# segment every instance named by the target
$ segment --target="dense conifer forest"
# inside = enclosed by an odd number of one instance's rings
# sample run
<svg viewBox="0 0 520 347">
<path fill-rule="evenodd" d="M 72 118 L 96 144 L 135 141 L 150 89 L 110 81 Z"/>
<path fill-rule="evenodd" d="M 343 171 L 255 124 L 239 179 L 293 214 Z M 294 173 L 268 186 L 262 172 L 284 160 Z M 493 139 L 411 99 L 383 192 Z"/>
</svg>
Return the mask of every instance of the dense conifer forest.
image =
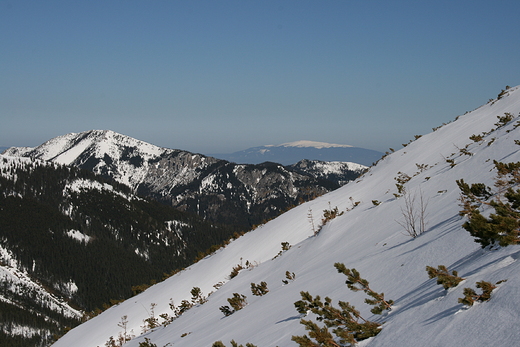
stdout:
<svg viewBox="0 0 520 347">
<path fill-rule="evenodd" d="M 198 217 L 159 203 L 132 195 L 129 188 L 96 175 L 86 170 L 37 161 L 4 159 L 0 166 L 0 247 L 5 250 L 1 266 L 15 267 L 53 295 L 67 301 L 70 306 L 92 315 L 107 307 L 136 293 L 140 285 L 153 283 L 190 264 L 206 250 L 230 238 L 233 230 L 201 221 Z M 3 341 L 9 341 L 9 346 L 32 346 L 49 343 L 53 334 L 60 334 L 63 328 L 78 325 L 84 317 L 66 316 L 42 301 L 38 294 L 29 287 L 18 284 L 15 291 L 13 282 L 7 276 L 0 279 L 0 294 L 6 301 L 0 301 L 0 324 Z M 18 327 L 31 327 L 34 333 L 22 335 L 13 333 Z"/>
</svg>

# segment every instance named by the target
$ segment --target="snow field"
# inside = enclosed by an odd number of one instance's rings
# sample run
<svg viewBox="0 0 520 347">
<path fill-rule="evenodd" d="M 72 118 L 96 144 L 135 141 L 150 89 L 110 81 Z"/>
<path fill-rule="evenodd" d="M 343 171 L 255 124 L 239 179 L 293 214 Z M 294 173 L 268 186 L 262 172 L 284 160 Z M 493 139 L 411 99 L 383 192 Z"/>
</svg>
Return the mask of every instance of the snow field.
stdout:
<svg viewBox="0 0 520 347">
<path fill-rule="evenodd" d="M 145 337 L 158 346 L 210 346 L 219 339 L 227 345 L 232 338 L 240 344 L 249 342 L 259 346 L 296 346 L 290 337 L 306 333 L 293 303 L 300 299 L 300 291 L 332 298 L 334 305 L 339 300 L 351 302 L 365 318 L 383 323 L 381 334 L 359 344 L 363 346 L 514 346 L 520 339 L 519 321 L 520 285 L 519 248 L 515 246 L 484 251 L 461 226 L 465 219 L 459 215 L 459 191 L 455 181 L 462 178 L 469 183 L 482 182 L 492 187 L 495 174 L 493 160 L 507 162 L 520 161 L 520 147 L 513 141 L 520 138 L 520 129 L 515 127 L 520 111 L 520 92 L 517 87 L 509 90 L 509 95 L 493 103 L 489 103 L 422 137 L 383 159 L 362 177 L 335 191 L 293 209 L 238 239 L 227 246 L 181 272 L 75 328 L 53 346 L 103 346 L 110 336 L 116 337 L 122 330 L 117 324 L 125 314 L 128 318 L 128 330 L 139 336 L 144 319 L 148 317 L 151 303 L 156 303 L 155 314 L 171 313 L 168 304 L 172 299 L 177 305 L 184 299 L 189 300 L 192 287 L 200 287 L 205 295 L 214 290 L 213 285 L 222 281 L 226 283 L 211 295 L 207 303 L 191 309 L 168 326 L 158 328 L 128 342 L 125 346 L 138 347 Z M 427 200 L 426 232 L 415 239 L 408 236 L 398 222 L 402 217 L 403 197 L 397 198 L 396 178 L 400 171 L 411 177 L 404 185 L 409 194 L 421 195 Z M 379 317 L 371 314 L 363 293 L 350 291 L 345 284 L 345 276 L 337 273 L 333 266 L 334 262 L 342 262 L 349 268 L 356 268 L 376 292 L 384 292 L 386 298 L 396 301 L 393 310 Z M 494 283 L 504 280 L 493 293 L 490 301 L 467 308 L 457 302 L 465 286 L 475 288 L 475 282 L 482 280 Z M 428 278 L 425 267 L 444 265 L 450 270 L 456 270 L 465 280 L 456 287 L 446 291 L 432 279 Z M 226 318 L 219 309 L 235 293 L 247 295 L 248 306 Z M 325 210 L 336 206 L 345 213 L 326 224 L 317 236 L 313 236 L 309 213 L 317 227 Z M 247 260 L 259 265 L 249 270 L 244 270 L 231 280 L 227 279 L 232 267 Z M 270 292 L 261 297 L 251 295 L 250 284 L 266 281 Z M 491 132 L 498 120 L 506 111 L 516 116 L 512 122 Z M 297 279 L 286 285 L 282 284 L 286 271 L 294 272 Z M 289 242 L 292 248 L 273 260 L 281 248 L 281 242 Z M 486 133 L 484 141 L 478 143 L 469 139 L 470 135 Z M 473 155 L 463 154 L 462 147 Z M 352 209 L 352 201 L 360 204 Z"/>
</svg>

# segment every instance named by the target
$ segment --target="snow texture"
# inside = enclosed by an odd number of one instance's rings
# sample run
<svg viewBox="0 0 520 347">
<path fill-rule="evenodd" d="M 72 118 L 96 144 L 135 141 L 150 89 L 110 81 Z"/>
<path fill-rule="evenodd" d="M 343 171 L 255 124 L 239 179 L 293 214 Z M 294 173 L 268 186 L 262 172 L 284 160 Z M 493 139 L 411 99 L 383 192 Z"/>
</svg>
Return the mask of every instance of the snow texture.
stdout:
<svg viewBox="0 0 520 347">
<path fill-rule="evenodd" d="M 516 87 L 508 90 L 506 95 L 462 116 L 387 156 L 360 178 L 335 191 L 293 209 L 237 239 L 222 249 L 175 275 L 75 328 L 55 343 L 55 347 L 87 347 L 104 346 L 110 336 L 116 337 L 123 330 L 118 324 L 124 315 L 128 318 L 127 328 L 135 337 L 124 346 L 136 347 L 146 338 L 158 346 L 210 346 L 221 339 L 227 346 L 232 338 L 240 344 L 252 343 L 260 347 L 275 346 L 297 346 L 291 339 L 291 335 L 303 335 L 305 331 L 293 303 L 300 299 L 300 291 L 309 291 L 312 295 L 329 296 L 335 304 L 339 300 L 351 302 L 367 318 L 383 323 L 381 334 L 359 344 L 366 347 L 467 346 L 515 346 L 520 340 L 520 312 L 518 308 L 520 304 L 520 248 L 516 246 L 494 249 L 482 249 L 461 226 L 466 219 L 459 215 L 459 190 L 455 181 L 462 178 L 469 183 L 482 182 L 492 187 L 495 174 L 493 160 L 508 162 L 520 161 L 520 146 L 514 142 L 520 138 L 520 129 L 515 127 L 520 110 L 520 90 Z M 393 196 L 397 191 L 395 177 L 404 172 L 412 178 L 405 185 L 409 194 L 422 194 L 428 202 L 426 232 L 414 239 L 408 237 L 399 223 L 405 199 Z M 393 309 L 382 317 L 371 315 L 363 293 L 350 291 L 345 284 L 345 276 L 337 273 L 333 266 L 335 262 L 342 262 L 349 268 L 356 268 L 375 290 L 396 302 Z M 141 335 L 143 320 L 149 317 L 151 304 L 155 302 L 154 316 L 164 313 L 172 314 L 169 305 L 171 299 L 177 305 L 183 300 L 191 300 L 190 289 L 199 286 L 205 295 L 214 290 L 206 303 L 193 307 L 166 327 L 160 327 Z M 493 293 L 490 301 L 467 308 L 458 302 L 464 287 L 475 288 L 475 283 L 482 280 L 495 283 L 504 280 Z M 466 280 L 447 292 L 426 274 L 425 267 L 442 265 L 456 271 Z M 247 296 L 248 306 L 225 318 L 220 309 L 235 292 Z M 319 225 L 324 209 L 339 207 L 344 214 L 328 222 L 314 237 L 309 214 L 315 225 Z M 260 297 L 251 295 L 250 283 L 268 282 L 269 294 Z M 242 271 L 234 279 L 228 279 L 233 266 L 247 261 L 259 265 Z M 503 127 L 496 126 L 498 116 L 503 116 L 507 111 L 516 118 Z M 294 272 L 296 279 L 286 284 L 282 283 L 286 271 Z M 474 142 L 468 138 L 474 134 L 485 134 L 482 142 Z M 292 247 L 275 258 L 280 251 L 282 242 L 288 242 Z M 217 290 L 212 286 L 221 282 L 225 283 Z M 464 147 L 471 155 L 460 152 Z"/>
</svg>

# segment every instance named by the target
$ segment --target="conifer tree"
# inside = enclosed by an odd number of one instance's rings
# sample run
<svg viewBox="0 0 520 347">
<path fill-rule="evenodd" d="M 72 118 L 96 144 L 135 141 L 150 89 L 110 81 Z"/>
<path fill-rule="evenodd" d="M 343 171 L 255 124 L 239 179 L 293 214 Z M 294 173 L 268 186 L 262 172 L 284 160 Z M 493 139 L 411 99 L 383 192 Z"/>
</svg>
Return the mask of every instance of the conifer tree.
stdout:
<svg viewBox="0 0 520 347">
<path fill-rule="evenodd" d="M 144 324 L 142 327 L 143 333 L 144 333 L 155 328 L 159 326 L 159 321 L 157 317 L 155 315 L 155 309 L 156 305 L 155 303 L 151 303 L 150 308 L 149 317 L 143 320 Z"/>
<path fill-rule="evenodd" d="M 263 281 L 259 284 L 251 283 L 251 290 L 253 295 L 258 296 L 262 296 L 268 293 L 269 291 L 269 289 L 267 287 L 267 283 Z"/>
<path fill-rule="evenodd" d="M 226 316 L 229 316 L 235 312 L 231 310 L 229 306 L 225 305 L 226 306 L 222 306 L 219 308 L 222 313 Z"/>
<path fill-rule="evenodd" d="M 323 302 L 319 296 L 313 297 L 307 292 L 300 292 L 302 299 L 294 304 L 299 314 L 305 314 L 311 312 L 317 315 L 317 320 L 325 322 L 325 326 L 320 328 L 317 324 L 311 321 L 302 319 L 301 324 L 305 325 L 305 329 L 309 331 L 309 336 L 293 336 L 292 340 L 300 345 L 300 347 L 315 346 L 340 346 L 343 344 L 355 345 L 357 342 L 378 334 L 380 330 L 380 324 L 367 320 L 361 316 L 360 312 L 353 306 L 347 302 L 338 301 L 339 308 L 332 306 L 332 300 L 326 296 Z M 332 332 L 339 338 L 339 343 L 335 342 L 333 335 L 330 333 L 329 328 L 334 328 Z M 310 339 L 315 339 L 315 343 Z"/>
<path fill-rule="evenodd" d="M 247 304 L 246 296 L 238 293 L 233 293 L 233 297 L 232 298 L 228 298 L 227 300 L 233 309 L 236 311 L 240 310 L 246 306 Z"/>
<path fill-rule="evenodd" d="M 175 316 L 178 317 L 191 308 L 193 305 L 192 303 L 186 300 L 182 300 L 180 305 L 174 309 Z"/>
<path fill-rule="evenodd" d="M 193 287 L 191 291 L 190 292 L 192 296 L 192 297 L 191 301 L 193 305 L 198 304 L 202 304 L 206 302 L 207 300 L 203 295 L 201 289 L 198 287 Z"/>
<path fill-rule="evenodd" d="M 292 341 L 298 343 L 300 347 L 317 347 L 322 346 L 329 347 L 354 346 L 360 341 L 376 335 L 380 332 L 381 324 L 363 318 L 360 313 L 354 306 L 347 302 L 339 301 L 337 307 L 333 307 L 331 298 L 327 297 L 323 300 L 318 296 L 314 297 L 307 292 L 302 291 L 300 294 L 302 299 L 294 303 L 296 309 L 301 315 L 306 315 L 310 312 L 316 315 L 318 321 L 324 322 L 325 326 L 319 327 L 316 323 L 309 320 L 302 319 L 300 323 L 304 325 L 309 335 L 297 336 L 293 336 Z M 349 288 L 354 291 L 363 291 L 373 299 L 365 299 L 365 302 L 370 305 L 374 305 L 371 312 L 375 314 L 380 314 L 385 310 L 390 309 L 393 301 L 384 299 L 384 294 L 373 291 L 369 286 L 368 281 L 362 278 L 357 270 L 353 269 L 347 269 L 344 264 L 340 263 L 333 264 L 339 272 L 345 274 L 348 278 L 346 283 Z M 332 334 L 328 329 L 333 327 Z"/>
<path fill-rule="evenodd" d="M 471 288 L 464 288 L 463 295 L 464 293 L 464 297 L 458 299 L 458 302 L 468 306 L 472 306 L 475 301 L 481 302 L 490 300 L 492 291 L 497 287 L 489 282 L 484 281 L 476 282 L 476 287 L 482 289 L 482 293 L 478 294 Z"/>
<path fill-rule="evenodd" d="M 124 344 L 125 343 L 131 340 L 132 336 L 128 333 L 127 328 L 128 321 L 127 318 L 128 318 L 127 315 L 125 315 L 121 317 L 121 320 L 117 325 L 124 330 L 123 331 L 122 335 L 120 332 L 120 340 L 122 340 Z"/>
<path fill-rule="evenodd" d="M 145 336 L 145 341 L 139 343 L 139 347 L 156 347 L 158 346 L 154 343 L 152 343 L 150 339 L 146 337 Z"/>
<path fill-rule="evenodd" d="M 346 284 L 350 290 L 355 291 L 363 291 L 373 299 L 365 298 L 365 303 L 375 306 L 370 310 L 374 314 L 381 314 L 385 310 L 390 310 L 393 303 L 393 300 L 385 300 L 384 293 L 378 293 L 373 290 L 369 287 L 369 282 L 365 279 L 361 278 L 359 272 L 355 268 L 351 269 L 346 268 L 344 264 L 340 263 L 335 263 L 334 265 L 339 273 L 342 273 L 347 276 Z"/>
<path fill-rule="evenodd" d="M 497 243 L 501 246 L 506 246 L 520 243 L 520 189 L 515 189 L 520 183 L 520 162 L 512 163 L 503 163 L 495 161 L 495 167 L 497 170 L 497 177 L 495 181 L 495 186 L 497 190 L 495 194 L 496 199 L 487 201 L 492 195 L 489 188 L 482 183 L 468 184 L 462 179 L 456 181 L 461 191 L 461 199 L 462 210 L 458 213 L 468 217 L 468 221 L 463 224 L 463 228 L 476 238 L 476 242 L 480 243 L 483 247 Z M 481 214 L 479 208 L 482 205 L 487 205 L 493 207 L 495 211 L 487 218 Z"/>
<path fill-rule="evenodd" d="M 285 285 L 289 284 L 289 281 L 294 281 L 296 277 L 295 273 L 293 272 L 286 271 L 285 276 L 286 274 L 286 280 L 282 280 L 282 281 Z"/>
<path fill-rule="evenodd" d="M 428 273 L 430 279 L 437 277 L 437 284 L 442 284 L 444 289 L 448 289 L 452 287 L 456 287 L 464 278 L 459 277 L 457 271 L 453 270 L 451 274 L 449 272 L 447 268 L 443 265 L 439 265 L 437 269 L 426 265 L 426 270 Z"/>
<path fill-rule="evenodd" d="M 233 309 L 232 311 L 229 306 L 222 306 L 219 308 L 224 315 L 228 316 L 239 310 L 240 310 L 246 306 L 247 304 L 246 296 L 238 293 L 233 293 L 233 297 L 227 299 L 230 305 Z"/>
<path fill-rule="evenodd" d="M 217 341 L 212 344 L 212 347 L 226 347 L 223 343 L 222 341 Z M 230 341 L 232 347 L 244 347 L 242 344 L 238 345 L 238 343 L 233 340 Z M 250 343 L 246 343 L 246 347 L 256 347 L 256 346 Z"/>
</svg>

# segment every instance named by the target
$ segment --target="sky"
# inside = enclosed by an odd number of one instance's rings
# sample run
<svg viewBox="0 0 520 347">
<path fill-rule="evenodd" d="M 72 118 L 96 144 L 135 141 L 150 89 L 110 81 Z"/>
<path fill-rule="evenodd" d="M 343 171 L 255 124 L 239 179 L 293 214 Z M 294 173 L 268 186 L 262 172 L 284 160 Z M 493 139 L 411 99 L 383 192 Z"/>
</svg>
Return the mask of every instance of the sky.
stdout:
<svg viewBox="0 0 520 347">
<path fill-rule="evenodd" d="M 382 151 L 401 148 L 402 144 L 486 103 L 508 85 L 520 85 L 520 25 L 518 19 L 520 4 L 518 0 L 470 1 L 374 1 L 370 0 L 314 1 L 223 1 L 151 1 L 50 1 L 0 0 L 0 146 L 36 146 L 56 136 L 95 129 L 109 129 L 156 145 L 207 154 L 233 152 L 256 146 L 306 140 L 343 144 Z"/>
</svg>

